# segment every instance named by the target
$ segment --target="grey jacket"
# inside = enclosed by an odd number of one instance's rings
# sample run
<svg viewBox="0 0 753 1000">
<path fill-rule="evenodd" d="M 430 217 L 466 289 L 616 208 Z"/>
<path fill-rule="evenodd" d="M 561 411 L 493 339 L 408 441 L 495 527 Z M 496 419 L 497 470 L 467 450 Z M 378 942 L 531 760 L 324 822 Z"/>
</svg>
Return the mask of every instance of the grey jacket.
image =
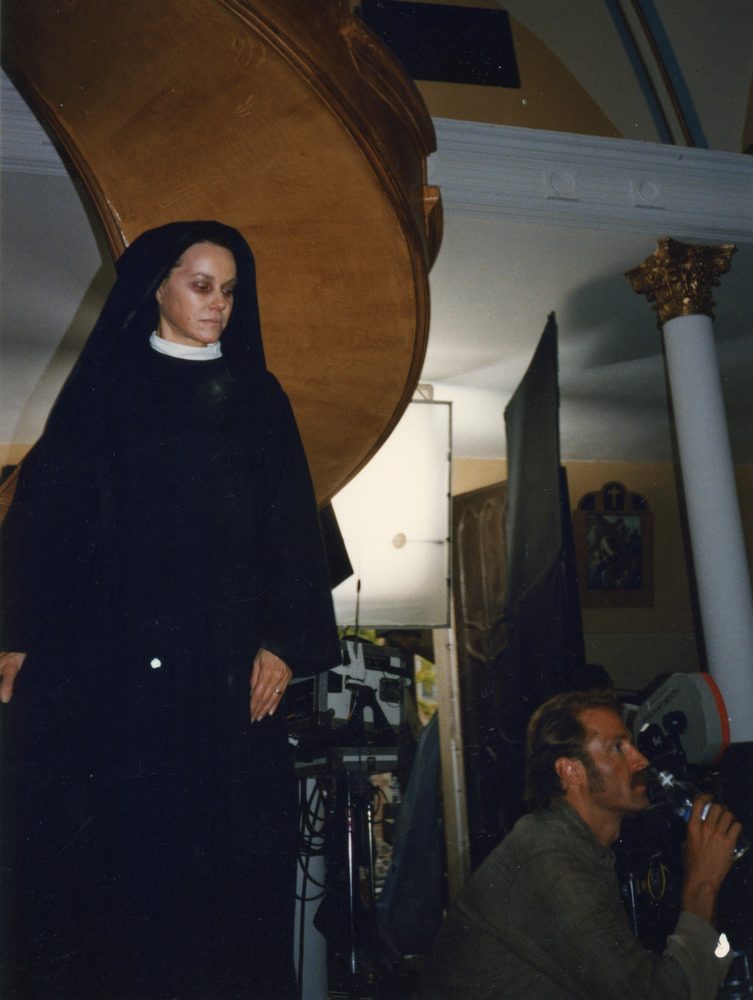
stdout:
<svg viewBox="0 0 753 1000">
<path fill-rule="evenodd" d="M 479 867 L 456 900 L 430 954 L 416 1000 L 678 1000 L 713 1000 L 732 959 L 715 957 L 719 935 L 703 918 L 683 912 L 662 956 L 646 950 L 633 935 L 621 900 L 612 851 L 601 846 L 580 816 L 562 800 L 550 808 L 524 817 Z"/>
</svg>

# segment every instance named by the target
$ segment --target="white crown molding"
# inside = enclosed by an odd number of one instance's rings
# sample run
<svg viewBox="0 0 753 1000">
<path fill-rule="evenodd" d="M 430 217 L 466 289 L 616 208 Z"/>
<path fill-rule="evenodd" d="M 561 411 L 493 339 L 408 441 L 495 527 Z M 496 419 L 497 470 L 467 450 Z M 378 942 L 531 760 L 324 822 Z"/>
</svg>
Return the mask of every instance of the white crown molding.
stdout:
<svg viewBox="0 0 753 1000">
<path fill-rule="evenodd" d="M 429 161 L 429 182 L 440 185 L 445 211 L 508 217 L 512 221 L 634 232 L 706 241 L 753 242 L 753 157 L 740 154 L 435 118 L 438 150 Z M 2 114 L 1 169 L 40 175 L 67 175 L 65 167 L 54 146 L 4 72 L 0 72 L 0 107 Z"/>
<path fill-rule="evenodd" d="M 634 232 L 705 241 L 753 242 L 753 156 L 724 152 L 434 118 L 439 148 L 429 162 L 429 182 L 440 186 L 446 211 L 509 217 L 512 221 Z"/>
</svg>

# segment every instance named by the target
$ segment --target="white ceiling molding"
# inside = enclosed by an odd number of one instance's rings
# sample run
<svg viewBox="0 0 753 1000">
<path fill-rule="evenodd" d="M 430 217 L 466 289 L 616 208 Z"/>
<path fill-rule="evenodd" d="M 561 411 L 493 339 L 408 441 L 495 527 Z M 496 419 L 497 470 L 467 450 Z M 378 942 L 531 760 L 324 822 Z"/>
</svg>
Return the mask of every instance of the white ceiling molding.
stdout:
<svg viewBox="0 0 753 1000">
<path fill-rule="evenodd" d="M 669 236 L 685 240 L 753 242 L 753 158 L 745 155 L 674 146 L 435 118 L 438 147 L 429 164 L 429 182 L 440 186 L 446 210 L 505 217 L 513 220 Z"/>
<path fill-rule="evenodd" d="M 681 239 L 753 243 L 753 158 L 744 155 L 649 143 L 435 118 L 439 150 L 430 160 L 429 181 L 441 187 L 444 206 L 448 210 L 508 217 L 515 220 L 671 236 Z M 44 175 L 65 175 L 66 170 L 53 144 L 3 71 L 0 80 L 3 133 L 0 149 L 0 166 L 5 170 Z"/>
</svg>

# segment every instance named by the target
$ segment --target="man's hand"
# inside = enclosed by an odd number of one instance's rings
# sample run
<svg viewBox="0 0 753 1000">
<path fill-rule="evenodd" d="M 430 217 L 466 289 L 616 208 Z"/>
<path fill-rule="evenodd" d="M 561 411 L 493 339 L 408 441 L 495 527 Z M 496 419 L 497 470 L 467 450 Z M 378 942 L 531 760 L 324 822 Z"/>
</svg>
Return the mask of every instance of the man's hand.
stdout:
<svg viewBox="0 0 753 1000">
<path fill-rule="evenodd" d="M 274 714 L 292 676 L 292 672 L 282 659 L 264 648 L 260 648 L 255 657 L 250 682 L 250 714 L 252 723 Z"/>
<path fill-rule="evenodd" d="M 729 811 L 717 803 L 713 803 L 710 796 L 704 795 L 695 799 L 689 821 L 685 849 L 685 875 L 682 897 L 683 909 L 696 914 L 713 924 L 718 892 L 734 861 L 734 852 L 742 826 Z M 703 810 L 711 802 L 705 819 L 701 818 Z"/>
<path fill-rule="evenodd" d="M 10 702 L 12 696 L 15 679 L 24 662 L 27 654 L 14 652 L 0 652 L 0 703 L 6 704 Z"/>
</svg>

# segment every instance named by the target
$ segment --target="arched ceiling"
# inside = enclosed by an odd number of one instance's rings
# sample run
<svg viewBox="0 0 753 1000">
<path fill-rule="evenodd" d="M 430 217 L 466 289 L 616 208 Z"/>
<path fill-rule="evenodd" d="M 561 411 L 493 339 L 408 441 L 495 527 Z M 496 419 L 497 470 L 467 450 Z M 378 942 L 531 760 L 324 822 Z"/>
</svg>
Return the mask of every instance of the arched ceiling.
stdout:
<svg viewBox="0 0 753 1000">
<path fill-rule="evenodd" d="M 433 116 L 654 142 L 670 142 L 732 152 L 746 151 L 753 135 L 753 7 L 745 0 L 726 0 L 720 5 L 702 0 L 589 0 L 563 5 L 561 0 L 412 0 L 421 4 L 504 10 L 508 12 L 521 85 L 517 89 L 419 81 L 418 86 Z M 684 133 L 684 124 L 692 135 L 690 142 Z"/>
</svg>

